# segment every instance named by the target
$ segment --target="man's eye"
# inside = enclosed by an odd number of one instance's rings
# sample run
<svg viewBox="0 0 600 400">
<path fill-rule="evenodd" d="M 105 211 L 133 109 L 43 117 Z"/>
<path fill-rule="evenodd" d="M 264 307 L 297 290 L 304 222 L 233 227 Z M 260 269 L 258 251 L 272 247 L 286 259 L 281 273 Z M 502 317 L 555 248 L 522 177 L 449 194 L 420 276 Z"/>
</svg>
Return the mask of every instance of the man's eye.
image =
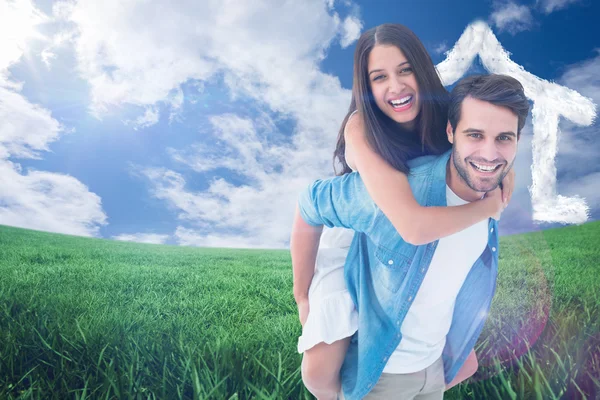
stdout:
<svg viewBox="0 0 600 400">
<path fill-rule="evenodd" d="M 512 139 L 508 136 L 506 135 L 502 135 L 498 137 L 500 138 L 499 139 L 502 141 L 508 141 Z"/>
<path fill-rule="evenodd" d="M 467 135 L 471 137 L 477 138 L 481 136 L 481 134 L 475 133 Z"/>
</svg>

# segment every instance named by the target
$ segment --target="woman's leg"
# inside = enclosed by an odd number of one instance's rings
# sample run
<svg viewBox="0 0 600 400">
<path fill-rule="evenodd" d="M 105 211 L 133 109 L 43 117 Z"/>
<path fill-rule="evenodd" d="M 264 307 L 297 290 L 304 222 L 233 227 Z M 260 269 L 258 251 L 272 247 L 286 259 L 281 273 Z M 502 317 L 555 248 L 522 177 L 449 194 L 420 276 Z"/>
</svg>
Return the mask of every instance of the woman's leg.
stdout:
<svg viewBox="0 0 600 400">
<path fill-rule="evenodd" d="M 301 369 L 303 382 L 308 390 L 319 400 L 335 400 L 341 387 L 340 376 L 340 370 L 350 342 L 351 336 L 329 344 L 320 343 L 309 349 L 304 352 Z"/>
<path fill-rule="evenodd" d="M 465 362 L 461 368 L 458 372 L 455 378 L 446 386 L 446 390 L 447 390 L 468 378 L 476 372 L 478 368 L 478 363 L 475 352 L 476 351 L 472 350 Z"/>
</svg>

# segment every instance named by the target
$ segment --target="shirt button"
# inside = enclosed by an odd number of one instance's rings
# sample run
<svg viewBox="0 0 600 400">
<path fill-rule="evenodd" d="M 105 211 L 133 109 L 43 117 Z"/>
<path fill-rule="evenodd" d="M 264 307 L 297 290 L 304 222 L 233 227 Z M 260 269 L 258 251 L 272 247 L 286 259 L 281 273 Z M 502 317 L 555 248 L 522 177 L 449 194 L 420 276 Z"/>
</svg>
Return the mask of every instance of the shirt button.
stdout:
<svg viewBox="0 0 600 400">
<path fill-rule="evenodd" d="M 421 271 L 423 274 L 425 270 L 425 268 L 422 268 Z"/>
<path fill-rule="evenodd" d="M 401 321 L 399 321 L 401 320 L 397 321 L 397 325 L 400 326 L 401 325 Z"/>
<path fill-rule="evenodd" d="M 382 360 L 385 361 L 389 360 L 388 359 L 388 357 L 386 357 Z"/>
<path fill-rule="evenodd" d="M 369 383 L 368 386 L 369 388 L 372 387 L 372 383 Z"/>
<path fill-rule="evenodd" d="M 393 260 L 391 258 L 388 262 L 389 265 L 392 265 L 393 264 Z"/>
<path fill-rule="evenodd" d="M 494 251 L 495 253 L 496 249 L 495 247 L 494 247 L 492 247 L 492 251 Z"/>
<path fill-rule="evenodd" d="M 494 230 L 494 228 L 492 228 L 491 227 L 490 232 L 493 232 Z"/>
<path fill-rule="evenodd" d="M 408 301 L 411 301 L 412 300 L 412 296 L 409 296 Z"/>
</svg>

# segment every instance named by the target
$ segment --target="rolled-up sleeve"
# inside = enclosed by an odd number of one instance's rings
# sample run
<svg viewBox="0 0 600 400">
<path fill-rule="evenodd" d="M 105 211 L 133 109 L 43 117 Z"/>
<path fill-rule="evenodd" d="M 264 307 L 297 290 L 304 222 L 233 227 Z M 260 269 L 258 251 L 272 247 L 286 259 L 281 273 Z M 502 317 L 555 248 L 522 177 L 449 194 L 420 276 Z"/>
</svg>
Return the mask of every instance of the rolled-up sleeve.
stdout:
<svg viewBox="0 0 600 400">
<path fill-rule="evenodd" d="M 377 215 L 378 209 L 368 194 L 359 174 L 353 173 L 322 180 L 317 180 L 300 193 L 298 204 L 301 216 L 305 222 L 313 226 L 324 225 L 330 227 L 343 227 L 362 232 L 367 232 L 372 227 Z"/>
</svg>

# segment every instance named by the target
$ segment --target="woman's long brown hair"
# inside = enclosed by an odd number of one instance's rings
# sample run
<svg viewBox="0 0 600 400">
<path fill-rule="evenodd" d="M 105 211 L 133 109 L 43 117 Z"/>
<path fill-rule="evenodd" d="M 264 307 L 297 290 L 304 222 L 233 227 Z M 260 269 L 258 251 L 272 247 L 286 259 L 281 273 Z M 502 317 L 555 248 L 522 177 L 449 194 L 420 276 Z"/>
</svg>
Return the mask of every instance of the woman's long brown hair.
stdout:
<svg viewBox="0 0 600 400">
<path fill-rule="evenodd" d="M 410 29 L 400 24 L 383 24 L 364 32 L 358 41 L 354 56 L 354 67 L 352 97 L 349 109 L 340 129 L 334 154 L 334 170 L 338 176 L 352 171 L 345 160 L 345 151 L 344 128 L 352 112 L 357 109 L 364 118 L 365 134 L 369 145 L 393 167 L 405 173 L 409 172 L 407 160 L 425 154 L 440 154 L 452 147 L 448 140 L 445 132 L 449 94 L 442 84 L 434 64 L 422 43 Z M 375 45 L 394 45 L 402 51 L 413 69 L 419 88 L 420 110 L 412 131 L 406 129 L 383 113 L 376 104 L 370 88 L 368 76 L 368 59 L 371 51 Z M 342 169 L 338 172 L 336 168 L 336 158 Z"/>
</svg>

